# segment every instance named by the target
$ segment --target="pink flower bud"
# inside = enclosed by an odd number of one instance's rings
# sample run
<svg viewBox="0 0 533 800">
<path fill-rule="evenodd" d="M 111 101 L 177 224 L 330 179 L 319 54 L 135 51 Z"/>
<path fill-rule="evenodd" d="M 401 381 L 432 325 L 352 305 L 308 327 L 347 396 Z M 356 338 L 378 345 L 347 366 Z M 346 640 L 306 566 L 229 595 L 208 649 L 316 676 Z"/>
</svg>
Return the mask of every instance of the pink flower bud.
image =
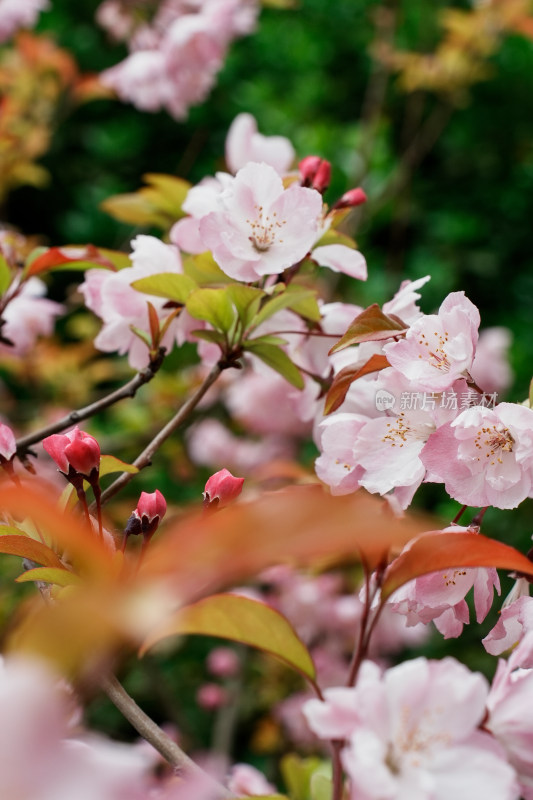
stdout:
<svg viewBox="0 0 533 800">
<path fill-rule="evenodd" d="M 207 667 L 210 673 L 216 677 L 225 678 L 232 677 L 238 673 L 240 666 L 239 658 L 235 651 L 227 647 L 217 647 L 210 652 L 207 659 Z"/>
<path fill-rule="evenodd" d="M 357 187 L 348 191 L 342 195 L 340 199 L 334 204 L 333 208 L 337 209 L 342 208 L 354 207 L 365 203 L 367 199 L 365 192 L 359 187 Z"/>
<path fill-rule="evenodd" d="M 318 156 L 310 155 L 301 160 L 298 165 L 299 170 L 303 185 L 310 186 L 322 161 L 322 159 Z"/>
<path fill-rule="evenodd" d="M 146 538 L 151 538 L 157 529 L 161 520 L 165 515 L 167 508 L 166 500 L 160 491 L 156 489 L 153 493 L 142 492 L 139 499 L 137 507 L 132 513 L 128 521 L 125 531 L 126 536 L 141 534 Z"/>
<path fill-rule="evenodd" d="M 321 193 L 325 192 L 329 186 L 331 179 L 331 165 L 329 161 L 323 160 L 318 168 L 312 183 L 312 188 Z"/>
<path fill-rule="evenodd" d="M 16 442 L 14 434 L 11 428 L 5 424 L 1 423 L 0 426 L 0 459 L 2 458 L 8 461 L 13 457 L 16 451 Z"/>
<path fill-rule="evenodd" d="M 70 467 L 75 472 L 88 478 L 94 470 L 98 471 L 100 462 L 100 448 L 97 441 L 90 435 L 82 431 L 76 426 L 73 430 L 65 434 L 56 434 L 43 439 L 43 447 L 54 460 L 62 472 L 68 474 Z"/>
<path fill-rule="evenodd" d="M 244 478 L 235 477 L 225 468 L 212 475 L 207 481 L 203 495 L 205 508 L 221 508 L 229 504 L 239 496 L 242 490 Z"/>
<path fill-rule="evenodd" d="M 228 700 L 228 696 L 226 690 L 222 687 L 213 683 L 206 683 L 197 691 L 196 699 L 199 706 L 205 710 L 215 710 L 226 704 Z"/>
<path fill-rule="evenodd" d="M 299 169 L 302 181 L 302 185 L 306 187 L 310 187 L 322 193 L 328 188 L 331 178 L 331 163 L 317 156 L 308 156 L 299 162 Z"/>
</svg>

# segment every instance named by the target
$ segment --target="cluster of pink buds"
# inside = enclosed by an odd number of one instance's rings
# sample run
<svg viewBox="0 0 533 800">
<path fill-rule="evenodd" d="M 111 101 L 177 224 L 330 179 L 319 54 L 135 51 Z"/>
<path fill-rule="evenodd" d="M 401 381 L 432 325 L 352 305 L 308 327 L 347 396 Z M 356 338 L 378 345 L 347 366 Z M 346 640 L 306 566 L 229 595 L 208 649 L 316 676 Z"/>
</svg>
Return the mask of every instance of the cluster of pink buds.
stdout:
<svg viewBox="0 0 533 800">
<path fill-rule="evenodd" d="M 301 178 L 302 186 L 314 189 L 322 194 L 326 191 L 329 186 L 331 179 L 331 163 L 321 157 L 310 155 L 301 160 L 298 166 Z"/>
</svg>

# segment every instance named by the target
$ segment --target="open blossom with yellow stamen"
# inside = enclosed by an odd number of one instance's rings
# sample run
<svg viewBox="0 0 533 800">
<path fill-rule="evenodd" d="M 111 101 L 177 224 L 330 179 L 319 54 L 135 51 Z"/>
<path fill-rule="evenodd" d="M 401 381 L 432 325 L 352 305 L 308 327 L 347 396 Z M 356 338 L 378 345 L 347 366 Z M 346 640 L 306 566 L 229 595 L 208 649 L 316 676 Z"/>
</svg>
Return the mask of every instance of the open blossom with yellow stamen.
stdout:
<svg viewBox="0 0 533 800">
<path fill-rule="evenodd" d="M 533 410 L 516 404 L 502 402 L 493 409 L 479 406 L 465 410 L 451 424 L 443 425 L 429 440 L 421 454 L 422 461 L 435 480 L 443 481 L 450 496 L 461 503 L 476 507 L 491 506 L 502 508 L 514 508 L 527 497 L 533 495 Z"/>
<path fill-rule="evenodd" d="M 450 387 L 455 380 L 462 377 L 467 377 L 474 358 L 480 320 L 478 309 L 461 291 L 449 294 L 442 304 L 437 315 L 426 315 L 412 325 L 403 340 L 387 344 L 383 349 L 390 363 L 408 379 L 416 382 L 419 388 L 429 391 L 442 391 Z"/>
</svg>

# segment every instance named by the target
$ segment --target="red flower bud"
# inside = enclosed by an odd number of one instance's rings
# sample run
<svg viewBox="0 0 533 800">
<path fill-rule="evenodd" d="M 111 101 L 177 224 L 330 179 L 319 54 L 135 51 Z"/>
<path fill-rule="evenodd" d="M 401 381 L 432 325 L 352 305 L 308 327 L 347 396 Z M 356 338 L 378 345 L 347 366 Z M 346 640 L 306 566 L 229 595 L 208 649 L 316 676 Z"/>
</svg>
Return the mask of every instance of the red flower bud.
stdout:
<svg viewBox="0 0 533 800">
<path fill-rule="evenodd" d="M 359 187 L 357 187 L 348 191 L 342 195 L 340 199 L 334 204 L 333 208 L 337 209 L 340 208 L 354 207 L 363 204 L 367 199 L 365 192 Z"/>
<path fill-rule="evenodd" d="M 205 508 L 220 508 L 226 506 L 238 497 L 243 489 L 244 478 L 235 477 L 225 468 L 212 475 L 207 481 L 203 495 Z"/>
<path fill-rule="evenodd" d="M 313 188 L 322 194 L 326 191 L 329 186 L 331 179 L 331 165 L 329 161 L 323 160 L 317 170 L 314 178 L 312 182 L 312 188 Z"/>
<path fill-rule="evenodd" d="M 5 424 L 1 423 L 0 426 L 0 459 L 4 459 L 9 462 L 16 452 L 16 442 L 14 434 L 11 428 Z"/>
<path fill-rule="evenodd" d="M 307 156 L 299 162 L 299 169 L 302 185 L 306 187 L 310 187 L 322 193 L 328 188 L 331 178 L 331 163 L 317 156 Z"/>
<path fill-rule="evenodd" d="M 311 186 L 313 180 L 322 161 L 322 159 L 318 156 L 310 155 L 301 160 L 298 166 L 303 185 Z"/>
<path fill-rule="evenodd" d="M 167 508 L 166 500 L 159 490 L 156 490 L 152 493 L 142 492 L 139 499 L 137 507 L 132 513 L 128 521 L 125 531 L 126 536 L 141 534 L 146 538 L 151 538 L 157 529 L 161 520 L 165 515 Z"/>
<path fill-rule="evenodd" d="M 88 478 L 94 470 L 98 471 L 100 462 L 100 448 L 97 441 L 90 435 L 82 431 L 76 426 L 73 430 L 66 434 L 56 434 L 43 439 L 43 447 L 54 460 L 62 472 L 68 475 L 70 467 L 75 472 Z"/>
</svg>

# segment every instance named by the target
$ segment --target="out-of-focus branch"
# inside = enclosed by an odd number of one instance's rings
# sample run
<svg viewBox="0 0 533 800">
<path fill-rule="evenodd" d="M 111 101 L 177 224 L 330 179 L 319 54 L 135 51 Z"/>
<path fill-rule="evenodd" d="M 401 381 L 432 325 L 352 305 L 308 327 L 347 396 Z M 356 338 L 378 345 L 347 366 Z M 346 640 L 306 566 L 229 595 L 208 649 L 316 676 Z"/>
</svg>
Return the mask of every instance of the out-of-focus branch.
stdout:
<svg viewBox="0 0 533 800">
<path fill-rule="evenodd" d="M 147 367 L 139 372 L 123 386 L 98 400 L 82 408 L 73 411 L 55 422 L 17 440 L 17 453 L 22 456 L 32 444 L 36 443 L 49 436 L 62 431 L 114 404 L 122 399 L 134 397 L 140 387 L 151 381 L 159 369 L 164 359 L 165 349 L 161 347 L 158 354 Z"/>
<path fill-rule="evenodd" d="M 171 436 L 173 432 L 185 422 L 208 390 L 217 379 L 226 366 L 219 361 L 211 370 L 201 385 L 172 418 L 156 435 L 133 462 L 133 466 L 141 470 L 150 464 L 154 455 L 164 442 Z M 102 505 L 114 496 L 133 479 L 136 473 L 123 472 L 102 494 L 101 499 Z"/>
<path fill-rule="evenodd" d="M 142 737 L 153 746 L 170 765 L 192 777 L 198 777 L 204 782 L 208 782 L 221 798 L 229 798 L 233 796 L 229 791 L 201 769 L 137 704 L 115 677 L 111 676 L 104 681 L 102 685 L 103 690 L 111 701 Z"/>
</svg>

